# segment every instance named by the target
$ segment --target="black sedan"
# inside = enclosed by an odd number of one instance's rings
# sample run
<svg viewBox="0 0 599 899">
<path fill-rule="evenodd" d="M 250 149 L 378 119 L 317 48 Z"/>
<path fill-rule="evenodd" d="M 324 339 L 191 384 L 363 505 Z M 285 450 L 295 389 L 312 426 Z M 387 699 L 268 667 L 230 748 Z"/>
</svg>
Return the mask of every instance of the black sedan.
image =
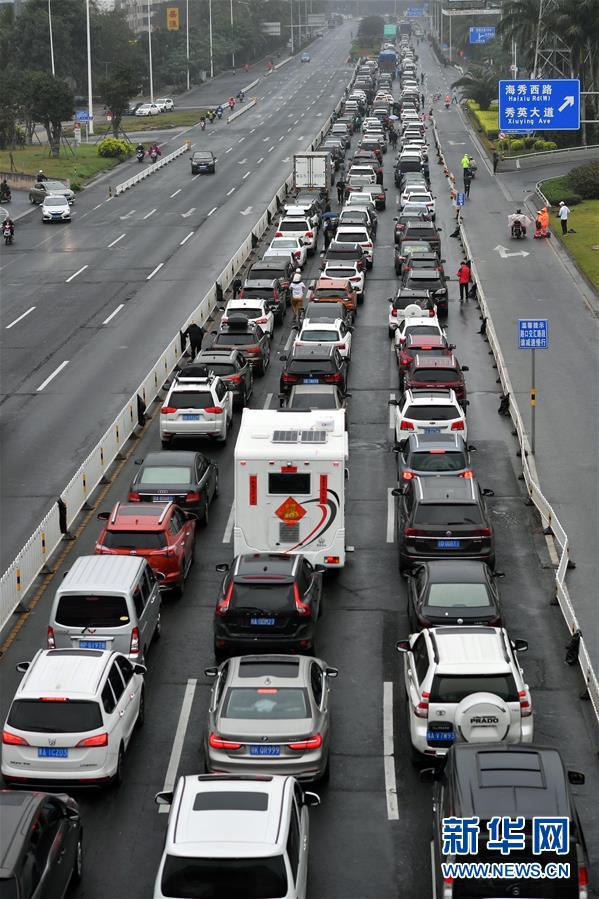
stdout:
<svg viewBox="0 0 599 899">
<path fill-rule="evenodd" d="M 134 461 L 139 468 L 131 483 L 128 494 L 128 502 L 158 502 L 173 501 L 184 510 L 194 512 L 207 522 L 209 505 L 218 494 L 218 465 L 202 453 L 189 451 L 150 452 L 145 458 L 138 459 Z"/>
<path fill-rule="evenodd" d="M 215 608 L 214 629 L 214 651 L 217 662 L 228 656 L 260 651 L 271 652 L 285 651 L 314 654 L 314 646 L 316 623 L 320 615 L 323 589 L 322 568 L 314 566 L 301 555 L 256 553 L 237 557 L 231 565 L 221 563 L 215 567 L 225 574 Z"/>
<path fill-rule="evenodd" d="M 214 174 L 216 170 L 215 166 L 217 161 L 215 155 L 210 151 L 203 150 L 201 151 L 195 151 L 191 158 L 191 171 L 192 175 L 208 173 Z"/>
<path fill-rule="evenodd" d="M 482 625 L 496 627 L 502 627 L 500 600 L 494 579 L 504 575 L 500 572 L 493 572 L 484 562 L 460 560 L 438 560 L 420 564 L 406 575 L 408 588 L 408 615 L 411 633 L 427 628 L 442 625 Z"/>
</svg>

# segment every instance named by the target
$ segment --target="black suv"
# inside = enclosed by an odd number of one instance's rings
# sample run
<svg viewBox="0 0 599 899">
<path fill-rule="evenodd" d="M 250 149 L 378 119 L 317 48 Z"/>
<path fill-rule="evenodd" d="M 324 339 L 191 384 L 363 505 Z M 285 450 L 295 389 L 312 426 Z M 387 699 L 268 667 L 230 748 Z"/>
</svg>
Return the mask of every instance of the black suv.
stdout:
<svg viewBox="0 0 599 899">
<path fill-rule="evenodd" d="M 210 350 L 238 350 L 256 370 L 260 375 L 264 375 L 270 361 L 270 344 L 268 334 L 257 324 L 243 316 L 230 315 L 227 324 L 221 324 L 219 332 L 215 336 Z"/>
<path fill-rule="evenodd" d="M 437 315 L 446 317 L 448 313 L 448 292 L 446 280 L 444 272 L 434 265 L 429 268 L 419 267 L 415 268 L 408 264 L 403 267 L 403 286 L 410 289 L 419 290 L 430 290 L 437 306 Z"/>
<path fill-rule="evenodd" d="M 181 376 L 205 376 L 211 372 L 221 378 L 226 384 L 233 396 L 235 407 L 242 408 L 246 405 L 253 392 L 253 375 L 251 365 L 239 350 L 218 349 L 201 351 L 193 363 L 184 367 L 181 371 Z"/>
<path fill-rule="evenodd" d="M 494 567 L 495 560 L 494 534 L 483 497 L 495 495 L 492 490 L 482 489 L 474 479 L 449 476 L 435 478 L 415 478 L 405 481 L 392 492 L 398 497 L 397 532 L 400 568 L 408 568 L 423 560 L 441 558 L 477 559 Z"/>
<path fill-rule="evenodd" d="M 283 322 L 288 302 L 288 298 L 289 288 L 284 288 L 280 279 L 271 277 L 267 278 L 258 278 L 254 277 L 251 280 L 247 279 L 240 293 L 240 298 L 252 298 L 265 299 L 267 308 L 273 312 L 276 322 L 280 324 Z"/>
<path fill-rule="evenodd" d="M 420 779 L 434 782 L 432 862 L 436 896 L 448 899 L 489 899 L 493 897 L 534 897 L 538 899 L 577 899 L 588 896 L 588 856 L 582 828 L 569 784 L 582 785 L 586 781 L 583 773 L 566 770 L 557 749 L 533 744 L 469 744 L 464 742 L 452 745 L 441 768 L 423 769 Z M 539 863 L 544 869 L 547 864 L 569 864 L 569 877 L 561 879 L 499 878 L 443 880 L 441 863 L 456 862 L 484 863 Z M 479 818 L 478 851 L 476 855 L 443 855 L 443 819 L 448 817 L 469 818 Z M 497 815 L 524 819 L 525 847 L 521 850 L 514 850 L 507 856 L 486 846 L 489 820 Z M 546 850 L 536 855 L 533 850 L 533 822 L 533 818 L 565 818 L 569 823 L 569 849 L 566 855 Z"/>
<path fill-rule="evenodd" d="M 217 571 L 226 572 L 215 608 L 214 629 L 214 652 L 218 661 L 228 656 L 260 651 L 271 652 L 288 651 L 313 654 L 316 622 L 320 614 L 323 588 L 321 567 L 315 567 L 301 555 L 258 553 L 238 556 L 231 565 L 221 564 L 216 566 Z"/>
<path fill-rule="evenodd" d="M 346 261 L 357 262 L 358 266 L 361 270 L 365 270 L 366 266 L 365 256 L 362 247 L 357 243 L 341 243 L 333 240 L 326 251 L 325 259 L 328 261 L 337 262 Z"/>
<path fill-rule="evenodd" d="M 285 366 L 280 378 L 280 394 L 288 394 L 294 384 L 335 384 L 344 394 L 347 389 L 347 361 L 336 348 L 294 346 L 288 355 L 281 355 L 280 359 L 284 362 Z"/>
<path fill-rule="evenodd" d="M 408 221 L 404 229 L 399 235 L 399 244 L 400 248 L 404 241 L 412 240 L 422 240 L 427 241 L 436 252 L 440 254 L 440 237 L 439 230 L 433 221 L 415 219 Z"/>
<path fill-rule="evenodd" d="M 253 287 L 252 282 L 278 279 L 282 289 L 286 295 L 286 304 L 290 305 L 290 283 L 296 268 L 290 254 L 288 259 L 284 256 L 276 257 L 270 257 L 256 261 L 250 268 L 247 273 L 244 286 L 248 288 Z"/>
<path fill-rule="evenodd" d="M 215 173 L 216 156 L 210 151 L 195 151 L 191 158 L 191 171 L 192 175 L 207 173 Z"/>
</svg>

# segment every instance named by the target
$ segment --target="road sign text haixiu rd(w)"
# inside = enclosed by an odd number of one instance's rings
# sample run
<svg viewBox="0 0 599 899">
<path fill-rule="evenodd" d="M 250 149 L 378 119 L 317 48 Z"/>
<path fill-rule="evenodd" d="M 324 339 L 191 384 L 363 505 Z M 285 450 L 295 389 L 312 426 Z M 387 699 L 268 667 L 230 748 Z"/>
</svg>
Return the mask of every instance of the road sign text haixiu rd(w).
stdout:
<svg viewBox="0 0 599 899">
<path fill-rule="evenodd" d="M 548 319 L 519 319 L 518 324 L 518 349 L 543 349 L 548 348 L 549 344 L 548 339 Z"/>
<path fill-rule="evenodd" d="M 550 79 L 546 80 L 499 80 L 499 130 L 517 132 L 536 130 L 578 130 L 580 126 L 580 81 L 576 79 Z"/>
</svg>

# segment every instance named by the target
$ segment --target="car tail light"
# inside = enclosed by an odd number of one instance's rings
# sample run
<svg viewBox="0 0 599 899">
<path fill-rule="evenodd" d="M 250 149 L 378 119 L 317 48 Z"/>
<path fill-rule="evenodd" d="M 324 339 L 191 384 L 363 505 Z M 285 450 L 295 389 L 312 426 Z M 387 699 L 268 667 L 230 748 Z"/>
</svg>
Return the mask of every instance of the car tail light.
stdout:
<svg viewBox="0 0 599 899">
<path fill-rule="evenodd" d="M 522 690 L 518 693 L 520 705 L 521 717 L 528 717 L 532 715 L 532 707 L 527 695 L 526 691 Z"/>
<path fill-rule="evenodd" d="M 451 426 L 451 430 L 453 431 L 464 430 L 465 426 L 465 424 L 463 420 L 457 420 L 459 421 L 454 421 Z"/>
<path fill-rule="evenodd" d="M 229 741 L 223 739 L 219 737 L 214 733 L 210 733 L 209 742 L 210 747 L 217 749 L 235 750 L 240 749 L 242 744 L 237 742 Z"/>
<path fill-rule="evenodd" d="M 12 733 L 8 731 L 4 730 L 2 736 L 2 743 L 8 745 L 19 745 L 28 746 L 30 745 L 27 740 L 20 736 Z"/>
<path fill-rule="evenodd" d="M 580 847 L 577 843 L 576 849 L 577 855 L 578 885 L 579 889 L 578 894 L 579 899 L 588 899 L 588 887 L 589 883 L 588 870 Z"/>
<path fill-rule="evenodd" d="M 411 471 L 406 470 L 402 472 L 402 479 L 407 480 L 412 480 L 414 477 L 414 473 Z"/>
<path fill-rule="evenodd" d="M 335 346 L 335 348 L 339 349 L 343 349 L 345 347 L 345 343 L 336 343 Z"/>
<path fill-rule="evenodd" d="M 230 383 L 238 384 L 241 383 L 242 377 L 239 375 L 231 375 L 226 378 L 226 380 Z"/>
<path fill-rule="evenodd" d="M 313 231 L 308 231 L 310 232 L 306 232 L 304 236 L 311 239 L 314 236 Z"/>
<path fill-rule="evenodd" d="M 397 309 L 393 308 L 391 311 L 391 316 L 396 318 L 398 314 L 398 313 Z"/>
<path fill-rule="evenodd" d="M 135 491 L 130 491 L 128 494 L 128 501 L 131 502 L 139 502 L 141 498 L 139 493 Z"/>
<path fill-rule="evenodd" d="M 301 251 L 299 250 L 295 250 L 297 251 L 293 251 L 293 256 L 297 257 L 295 258 L 300 258 L 301 256 Z"/>
<path fill-rule="evenodd" d="M 414 425 L 409 421 L 403 420 L 400 425 L 400 430 L 408 430 L 413 431 L 414 429 Z"/>
<path fill-rule="evenodd" d="M 102 747 L 108 745 L 108 735 L 105 731 L 104 733 L 80 740 L 76 745 L 76 747 Z"/>
<path fill-rule="evenodd" d="M 273 300 L 278 300 L 279 295 L 278 294 L 278 290 L 275 288 L 273 288 Z"/>
<path fill-rule="evenodd" d="M 312 611 L 311 607 L 300 599 L 299 590 L 297 584 L 294 584 L 294 595 L 295 607 L 297 612 L 300 616 L 307 617 L 312 617 Z"/>
<path fill-rule="evenodd" d="M 224 598 L 218 601 L 216 609 L 216 615 L 220 616 L 224 616 L 228 612 L 233 590 L 233 581 L 231 581 L 226 594 Z"/>
<path fill-rule="evenodd" d="M 318 733 L 308 739 L 288 744 L 289 749 L 301 751 L 320 748 L 323 742 L 321 734 Z"/>
<path fill-rule="evenodd" d="M 373 247 L 373 243 L 371 242 L 366 242 L 368 243 L 364 243 L 361 245 L 368 248 L 372 248 Z"/>
<path fill-rule="evenodd" d="M 47 628 L 47 649 L 55 649 L 56 647 L 55 640 L 54 631 L 53 627 L 49 626 Z"/>
<path fill-rule="evenodd" d="M 283 382 L 286 383 L 292 383 L 297 381 L 298 380 L 298 376 L 286 373 L 283 373 L 282 378 Z"/>
<path fill-rule="evenodd" d="M 453 877 L 444 877 L 443 880 L 443 890 L 442 894 L 441 899 L 453 899 Z"/>
<path fill-rule="evenodd" d="M 404 527 L 404 535 L 407 537 L 416 537 L 416 536 L 420 537 L 427 536 L 427 532 L 421 529 L 410 527 Z"/>
<path fill-rule="evenodd" d="M 134 627 L 131 634 L 130 649 L 130 654 L 132 655 L 139 654 L 140 650 L 139 641 L 139 627 Z"/>
<path fill-rule="evenodd" d="M 261 317 L 254 320 L 254 321 L 259 324 L 263 324 L 268 322 L 268 317 L 264 316 Z"/>
<path fill-rule="evenodd" d="M 275 233 L 275 237 L 282 237 L 284 236 L 283 232 L 278 231 Z"/>
<path fill-rule="evenodd" d="M 252 355 L 258 354 L 261 352 L 260 347 L 246 347 L 248 348 L 244 348 L 244 352 L 250 354 L 254 354 Z"/>
<path fill-rule="evenodd" d="M 364 263 L 363 259 L 361 259 L 357 261 L 357 265 L 360 270 L 362 270 L 364 267 Z"/>
<path fill-rule="evenodd" d="M 196 503 L 200 501 L 201 497 L 201 493 L 198 491 L 189 491 L 186 495 L 186 501 L 189 503 Z"/>
<path fill-rule="evenodd" d="M 400 366 L 408 366 L 412 361 L 412 357 L 408 352 L 400 351 Z"/>
<path fill-rule="evenodd" d="M 471 470 L 466 470 L 459 475 L 459 476 L 466 479 L 472 479 L 473 477 L 473 471 Z"/>
<path fill-rule="evenodd" d="M 223 408 L 219 406 L 209 406 L 211 407 L 206 407 L 204 410 L 206 413 L 218 415 L 223 413 Z"/>
<path fill-rule="evenodd" d="M 429 308 L 428 313 L 429 317 L 435 317 L 435 310 L 431 308 Z"/>
<path fill-rule="evenodd" d="M 492 534 L 491 528 L 485 528 L 480 528 L 472 532 L 470 536 L 478 537 L 483 538 L 490 538 Z"/>
<path fill-rule="evenodd" d="M 161 414 L 172 414 L 176 412 L 177 411 L 176 407 L 166 406 L 165 406 L 160 409 Z"/>
<path fill-rule="evenodd" d="M 421 700 L 418 703 L 414 708 L 414 712 L 416 717 L 423 718 L 428 718 L 429 701 L 430 693 L 426 691 L 423 691 Z"/>
<path fill-rule="evenodd" d="M 325 383 L 337 383 L 342 382 L 343 379 L 341 373 L 335 373 L 335 374 L 327 376 L 323 379 Z"/>
<path fill-rule="evenodd" d="M 324 561 L 327 564 L 339 564 L 340 562 L 340 558 L 339 556 L 335 556 L 327 555 L 329 556 L 325 556 Z"/>
<path fill-rule="evenodd" d="M 350 279 L 350 281 L 354 282 L 355 281 L 361 281 L 361 276 L 357 275 L 356 276 L 352 276 Z"/>
</svg>

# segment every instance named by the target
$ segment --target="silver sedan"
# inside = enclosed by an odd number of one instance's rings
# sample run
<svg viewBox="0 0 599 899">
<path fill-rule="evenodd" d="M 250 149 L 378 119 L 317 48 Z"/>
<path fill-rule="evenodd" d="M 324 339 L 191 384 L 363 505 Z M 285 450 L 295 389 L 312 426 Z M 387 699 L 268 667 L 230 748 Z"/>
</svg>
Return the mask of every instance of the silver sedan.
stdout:
<svg viewBox="0 0 599 899">
<path fill-rule="evenodd" d="M 230 658 L 219 666 L 205 669 L 205 675 L 215 679 L 210 702 L 208 727 L 204 740 L 205 766 L 209 773 L 250 773 L 292 775 L 302 782 L 326 779 L 329 770 L 330 724 L 329 679 L 337 677 L 338 671 L 315 657 L 276 655 L 248 656 Z"/>
</svg>

